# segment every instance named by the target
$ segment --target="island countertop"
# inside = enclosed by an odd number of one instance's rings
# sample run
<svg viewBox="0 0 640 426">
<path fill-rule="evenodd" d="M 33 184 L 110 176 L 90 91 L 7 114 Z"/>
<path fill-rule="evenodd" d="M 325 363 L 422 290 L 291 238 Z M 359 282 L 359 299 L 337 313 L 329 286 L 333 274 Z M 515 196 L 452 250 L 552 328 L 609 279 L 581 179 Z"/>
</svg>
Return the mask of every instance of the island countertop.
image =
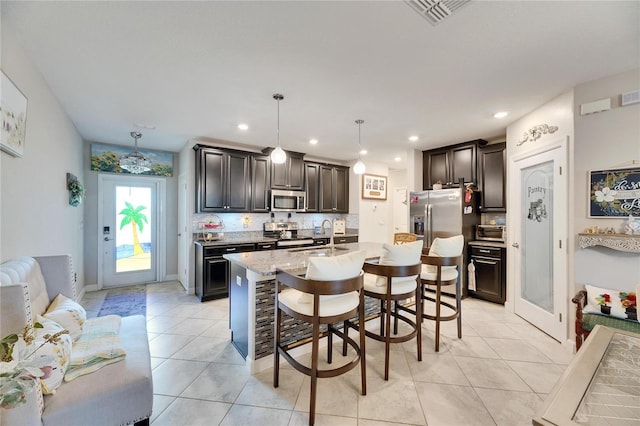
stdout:
<svg viewBox="0 0 640 426">
<path fill-rule="evenodd" d="M 371 242 L 359 242 L 336 245 L 333 249 L 325 246 L 276 250 L 258 251 L 230 254 L 224 254 L 223 257 L 231 262 L 235 263 L 244 268 L 264 276 L 273 275 L 278 268 L 293 273 L 301 273 L 307 268 L 309 257 L 332 256 L 337 256 L 351 252 L 361 250 L 366 250 L 366 259 L 376 259 L 382 254 L 382 244 Z"/>
</svg>

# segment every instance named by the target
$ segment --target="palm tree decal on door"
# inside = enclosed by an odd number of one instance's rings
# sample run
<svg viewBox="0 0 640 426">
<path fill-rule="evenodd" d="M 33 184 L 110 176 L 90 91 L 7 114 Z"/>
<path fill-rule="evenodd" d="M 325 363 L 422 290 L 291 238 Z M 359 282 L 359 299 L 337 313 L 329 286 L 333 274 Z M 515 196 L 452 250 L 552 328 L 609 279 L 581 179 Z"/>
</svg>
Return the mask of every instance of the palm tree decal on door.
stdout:
<svg viewBox="0 0 640 426">
<path fill-rule="evenodd" d="M 132 224 L 133 240 L 134 245 L 133 250 L 133 256 L 145 253 L 140 243 L 138 235 L 138 227 L 141 233 L 144 228 L 144 223 L 148 223 L 148 220 L 145 214 L 141 213 L 147 207 L 142 205 L 135 208 L 131 203 L 125 201 L 126 208 L 122 210 L 119 214 L 124 216 L 120 224 L 120 231 L 127 225 Z"/>
</svg>

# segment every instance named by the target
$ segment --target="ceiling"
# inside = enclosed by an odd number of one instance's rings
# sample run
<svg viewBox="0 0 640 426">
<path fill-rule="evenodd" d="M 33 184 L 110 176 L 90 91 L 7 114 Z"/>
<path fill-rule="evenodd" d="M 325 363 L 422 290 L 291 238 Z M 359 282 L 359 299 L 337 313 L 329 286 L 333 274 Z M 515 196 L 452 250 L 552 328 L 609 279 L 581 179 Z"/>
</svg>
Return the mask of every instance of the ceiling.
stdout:
<svg viewBox="0 0 640 426">
<path fill-rule="evenodd" d="M 361 143 L 369 152 L 364 160 L 386 163 L 393 169 L 403 169 L 408 149 L 425 149 L 479 138 L 492 139 L 506 135 L 506 125 L 578 84 L 640 66 L 640 1 L 473 1 L 437 25 L 432 25 L 402 1 L 240 1 L 38 2 L 2 0 L 2 28 L 10 26 L 85 140 L 125 145 L 134 143 L 128 133 L 135 129 L 144 133 L 139 146 L 178 152 L 188 141 L 196 139 L 229 141 L 259 148 L 276 145 L 277 104 L 271 95 L 282 92 L 284 99 L 280 104 L 280 138 L 283 148 L 335 160 L 351 161 L 357 158 L 358 128 L 354 121 L 362 118 Z M 492 117 L 496 111 L 510 111 L 501 121 Z M 249 131 L 237 130 L 238 123 L 248 123 Z M 314 147 L 308 144 L 311 137 L 320 140 Z M 412 134 L 420 137 L 416 143 L 407 140 Z M 402 162 L 392 160 L 400 154 Z"/>
</svg>

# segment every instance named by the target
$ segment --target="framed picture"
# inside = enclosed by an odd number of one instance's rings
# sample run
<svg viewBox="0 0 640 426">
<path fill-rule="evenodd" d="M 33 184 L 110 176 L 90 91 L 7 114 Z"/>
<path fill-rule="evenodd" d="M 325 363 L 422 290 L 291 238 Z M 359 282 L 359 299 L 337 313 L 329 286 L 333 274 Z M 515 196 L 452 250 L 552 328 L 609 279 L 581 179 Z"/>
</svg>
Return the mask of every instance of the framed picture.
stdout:
<svg viewBox="0 0 640 426">
<path fill-rule="evenodd" d="M 362 179 L 362 199 L 385 200 L 387 199 L 387 177 L 378 175 L 367 174 L 363 174 Z"/>
<path fill-rule="evenodd" d="M 594 218 L 622 218 L 631 216 L 636 217 L 640 217 L 640 168 L 627 168 L 625 169 L 620 169 L 593 171 L 589 172 L 589 217 Z"/>
<path fill-rule="evenodd" d="M 123 155 L 128 154 L 133 150 L 133 146 L 118 146 L 95 143 L 91 145 L 91 164 L 90 168 L 92 171 L 118 173 L 128 174 L 129 172 L 121 168 L 119 164 L 119 160 Z M 168 152 L 138 148 L 140 152 L 151 161 L 151 170 L 142 174 L 144 175 L 162 176 L 169 177 L 173 175 L 173 154 Z"/>
<path fill-rule="evenodd" d="M 1 75 L 0 88 L 1 93 L 0 102 L 0 112 L 2 116 L 2 137 L 0 145 L 0 149 L 8 153 L 13 156 L 23 157 L 24 151 L 27 111 L 27 99 L 24 95 L 6 75 L 2 71 Z"/>
</svg>

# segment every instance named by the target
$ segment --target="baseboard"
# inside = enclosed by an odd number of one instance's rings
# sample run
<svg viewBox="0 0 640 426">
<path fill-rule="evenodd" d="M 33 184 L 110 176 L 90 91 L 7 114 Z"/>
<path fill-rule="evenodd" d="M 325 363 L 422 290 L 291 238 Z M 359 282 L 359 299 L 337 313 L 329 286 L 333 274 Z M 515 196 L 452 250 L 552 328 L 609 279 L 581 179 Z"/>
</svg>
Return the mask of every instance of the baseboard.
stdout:
<svg viewBox="0 0 640 426">
<path fill-rule="evenodd" d="M 85 285 L 83 289 L 83 292 L 89 292 L 101 290 L 100 289 L 98 285 L 99 284 L 94 284 L 90 285 Z"/>
<path fill-rule="evenodd" d="M 164 281 L 178 281 L 178 275 L 176 274 L 169 274 L 171 275 L 166 275 Z"/>
</svg>

